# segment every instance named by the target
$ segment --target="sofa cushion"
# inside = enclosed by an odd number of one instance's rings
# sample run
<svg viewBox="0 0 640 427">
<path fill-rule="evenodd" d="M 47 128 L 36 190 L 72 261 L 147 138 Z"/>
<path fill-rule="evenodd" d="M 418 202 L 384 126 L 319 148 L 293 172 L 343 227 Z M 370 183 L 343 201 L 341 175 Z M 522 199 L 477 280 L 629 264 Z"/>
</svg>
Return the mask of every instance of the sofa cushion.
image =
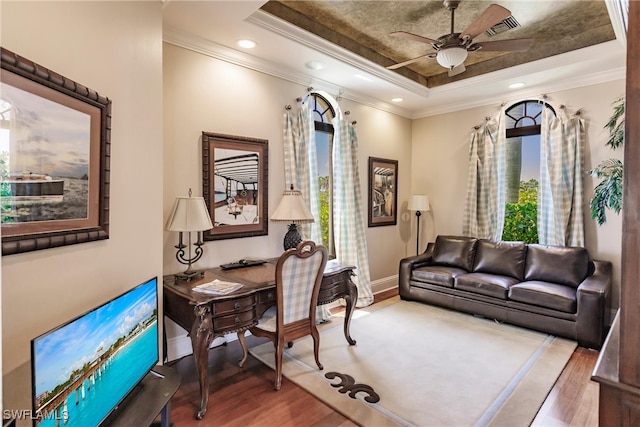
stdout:
<svg viewBox="0 0 640 427">
<path fill-rule="evenodd" d="M 577 288 L 582 281 L 586 278 L 589 266 L 589 257 L 586 249 L 578 247 L 569 247 L 551 246 L 536 244 L 530 244 L 528 247 L 524 281 L 539 281 L 563 284 Z"/>
<path fill-rule="evenodd" d="M 512 286 L 509 290 L 508 299 L 515 301 L 530 304 L 569 313 L 576 313 L 576 290 L 572 287 L 559 284 L 540 281 L 525 281 Z"/>
<path fill-rule="evenodd" d="M 503 241 L 497 242 L 483 239 L 478 241 L 476 250 L 474 272 L 488 273 L 513 277 L 522 281 L 524 277 L 524 270 L 526 258 L 527 248 L 526 244 L 522 242 L 509 242 Z"/>
<path fill-rule="evenodd" d="M 506 300 L 508 293 L 510 287 L 519 282 L 519 280 L 512 277 L 506 276 L 483 273 L 469 273 L 456 277 L 454 283 L 454 288 L 459 289 Z"/>
<path fill-rule="evenodd" d="M 434 263 L 465 269 L 467 272 L 472 271 L 475 256 L 476 238 L 460 236 L 438 236 L 435 242 L 433 256 Z"/>
<path fill-rule="evenodd" d="M 411 280 L 430 283 L 453 288 L 455 277 L 467 273 L 465 270 L 455 267 L 441 266 L 425 266 L 413 270 L 411 276 Z"/>
</svg>

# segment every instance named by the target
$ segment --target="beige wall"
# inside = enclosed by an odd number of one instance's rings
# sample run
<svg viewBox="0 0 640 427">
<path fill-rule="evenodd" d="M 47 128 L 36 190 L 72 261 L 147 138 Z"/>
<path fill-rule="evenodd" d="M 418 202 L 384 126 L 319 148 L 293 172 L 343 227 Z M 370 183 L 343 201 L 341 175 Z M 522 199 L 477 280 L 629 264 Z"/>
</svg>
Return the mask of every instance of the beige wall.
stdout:
<svg viewBox="0 0 640 427">
<path fill-rule="evenodd" d="M 496 115 L 500 108 L 497 104 L 415 120 L 412 129 L 412 164 L 411 191 L 429 194 L 432 210 L 425 216 L 427 227 L 422 237 L 425 244 L 439 234 L 460 234 L 462 230 L 462 220 L 467 180 L 469 138 L 473 127 L 483 121 L 485 117 Z M 610 82 L 574 89 L 550 93 L 547 101 L 557 110 L 560 105 L 565 105 L 569 114 L 581 109 L 586 120 L 587 140 L 585 159 L 585 171 L 595 167 L 601 160 L 609 158 L 622 158 L 622 150 L 614 151 L 604 145 L 609 135 L 603 128 L 612 113 L 612 102 L 624 94 L 624 80 Z M 613 261 L 614 267 L 614 289 L 612 300 L 614 307 L 618 306 L 620 279 L 621 234 L 622 224 L 621 217 L 609 212 L 607 224 L 599 227 L 591 218 L 588 202 L 598 181 L 586 173 L 585 182 L 585 245 L 593 258 Z M 512 100 L 510 104 L 522 99 L 539 99 L 540 93 Z"/>
<path fill-rule="evenodd" d="M 2 46 L 67 77 L 87 86 L 112 99 L 110 236 L 107 240 L 2 257 L 2 321 L 3 373 L 9 372 L 30 359 L 29 340 L 153 276 L 162 276 L 162 232 L 163 220 L 162 199 L 162 19 L 160 2 L 2 2 L 1 6 L 1 38 Z"/>
</svg>

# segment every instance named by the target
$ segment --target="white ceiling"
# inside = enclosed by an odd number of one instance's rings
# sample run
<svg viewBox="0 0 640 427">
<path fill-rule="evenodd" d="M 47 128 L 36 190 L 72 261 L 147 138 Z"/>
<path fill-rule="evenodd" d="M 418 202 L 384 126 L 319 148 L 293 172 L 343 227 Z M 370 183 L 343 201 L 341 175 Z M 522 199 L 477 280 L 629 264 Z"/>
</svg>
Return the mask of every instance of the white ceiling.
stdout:
<svg viewBox="0 0 640 427">
<path fill-rule="evenodd" d="M 618 79 L 625 77 L 625 43 L 621 17 L 615 6 L 615 0 L 606 0 L 617 39 L 612 41 L 429 89 L 417 83 L 260 10 L 265 1 L 207 1 L 165 0 L 163 8 L 164 24 L 164 41 L 300 84 L 329 92 L 367 105 L 410 118 L 417 118 L 526 97 L 537 97 L 545 93 Z M 235 45 L 238 39 L 250 39 L 257 42 L 257 47 L 245 51 Z M 327 66 L 322 70 L 311 70 L 304 65 L 310 61 L 320 61 Z M 525 87 L 515 90 L 508 89 L 508 84 L 524 81 Z M 395 97 L 404 98 L 401 103 L 390 102 Z"/>
</svg>

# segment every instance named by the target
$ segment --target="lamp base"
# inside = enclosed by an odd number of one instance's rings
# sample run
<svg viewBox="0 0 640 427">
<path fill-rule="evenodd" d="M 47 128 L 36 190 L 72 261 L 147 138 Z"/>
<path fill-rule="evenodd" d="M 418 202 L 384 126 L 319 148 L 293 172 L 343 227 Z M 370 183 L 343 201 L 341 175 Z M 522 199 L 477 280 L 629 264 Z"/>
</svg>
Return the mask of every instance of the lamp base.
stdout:
<svg viewBox="0 0 640 427">
<path fill-rule="evenodd" d="M 303 240 L 299 232 L 295 223 L 290 224 L 287 232 L 284 238 L 284 242 L 283 246 L 285 251 L 292 248 L 296 248 L 298 244 Z"/>
<path fill-rule="evenodd" d="M 177 282 L 178 281 L 191 281 L 191 280 L 199 278 L 204 277 L 204 270 L 193 270 L 189 271 L 186 271 L 182 273 L 175 274 L 174 276 Z"/>
</svg>

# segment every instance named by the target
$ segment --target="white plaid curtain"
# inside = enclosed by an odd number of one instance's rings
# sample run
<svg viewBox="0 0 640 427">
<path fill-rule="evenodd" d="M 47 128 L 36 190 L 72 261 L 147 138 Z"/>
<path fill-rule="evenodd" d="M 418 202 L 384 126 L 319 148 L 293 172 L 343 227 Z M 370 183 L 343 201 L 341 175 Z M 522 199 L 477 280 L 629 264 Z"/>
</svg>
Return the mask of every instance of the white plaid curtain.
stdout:
<svg viewBox="0 0 640 427">
<path fill-rule="evenodd" d="M 585 121 L 579 117 L 567 118 L 564 109 L 560 109 L 559 117 L 556 117 L 544 107 L 542 113 L 541 138 L 540 183 L 538 195 L 538 229 L 539 243 L 550 245 L 567 246 L 584 246 L 584 230 L 583 207 L 584 200 L 583 179 L 584 146 L 585 140 Z"/>
<path fill-rule="evenodd" d="M 333 217 L 336 258 L 339 263 L 356 266 L 356 276 L 352 279 L 358 290 L 357 307 L 364 307 L 373 303 L 368 256 L 365 234 L 366 229 L 363 216 L 365 212 L 362 200 L 358 164 L 358 142 L 355 130 L 352 124 L 339 115 L 333 122 L 334 126 L 333 153 L 333 189 L 334 213 Z"/>
<path fill-rule="evenodd" d="M 497 117 L 488 119 L 472 133 L 469 151 L 469 166 L 466 202 L 463 217 L 463 235 L 496 240 L 501 240 L 504 224 L 506 193 L 505 173 L 506 167 L 506 151 L 505 110 L 503 106 Z"/>
<path fill-rule="evenodd" d="M 290 189 L 293 184 L 294 189 L 300 191 L 310 210 L 315 220 L 320 218 L 320 209 L 318 177 L 317 154 L 315 140 L 315 126 L 308 102 L 303 102 L 300 109 L 295 112 L 287 110 L 284 115 L 284 132 L 283 136 L 284 144 L 285 178 L 286 189 Z M 303 238 L 312 240 L 318 244 L 322 242 L 321 228 L 317 220 L 313 223 L 297 225 Z"/>
</svg>

